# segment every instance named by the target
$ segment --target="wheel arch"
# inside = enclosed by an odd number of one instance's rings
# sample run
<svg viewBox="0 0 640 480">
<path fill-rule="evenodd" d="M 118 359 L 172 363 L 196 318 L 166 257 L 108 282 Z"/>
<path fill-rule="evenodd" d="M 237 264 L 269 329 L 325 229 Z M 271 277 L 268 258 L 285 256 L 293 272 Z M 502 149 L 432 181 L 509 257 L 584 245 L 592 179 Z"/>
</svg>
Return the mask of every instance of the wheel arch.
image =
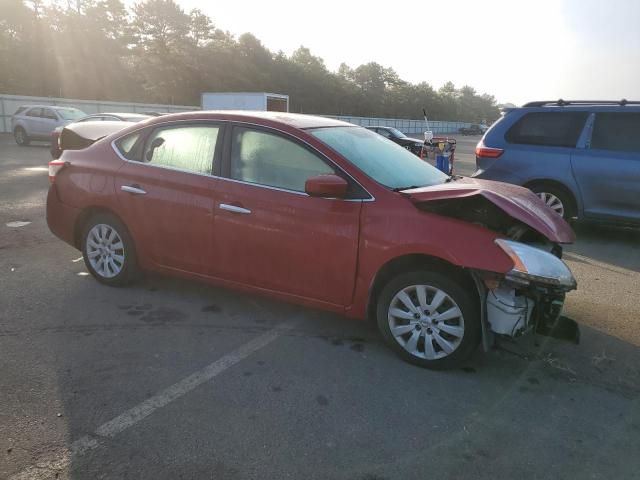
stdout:
<svg viewBox="0 0 640 480">
<path fill-rule="evenodd" d="M 476 285 L 470 271 L 464 268 L 455 265 L 441 258 L 424 254 L 406 254 L 394 258 L 386 262 L 377 272 L 371 284 L 367 301 L 367 319 L 375 321 L 375 314 L 377 301 L 385 285 L 396 276 L 402 273 L 423 270 L 441 273 L 455 277 L 464 287 L 477 291 Z M 479 302 L 480 295 L 478 291 L 478 300 Z"/>
<path fill-rule="evenodd" d="M 127 230 L 128 235 L 134 243 L 134 250 L 135 248 L 135 240 L 132 235 L 131 232 L 124 221 L 121 216 L 111 209 L 103 206 L 91 206 L 83 209 L 76 220 L 74 228 L 74 246 L 80 250 L 82 249 L 82 240 L 81 236 L 84 227 L 91 217 L 98 214 L 107 214 L 115 217 L 122 223 Z"/>
</svg>

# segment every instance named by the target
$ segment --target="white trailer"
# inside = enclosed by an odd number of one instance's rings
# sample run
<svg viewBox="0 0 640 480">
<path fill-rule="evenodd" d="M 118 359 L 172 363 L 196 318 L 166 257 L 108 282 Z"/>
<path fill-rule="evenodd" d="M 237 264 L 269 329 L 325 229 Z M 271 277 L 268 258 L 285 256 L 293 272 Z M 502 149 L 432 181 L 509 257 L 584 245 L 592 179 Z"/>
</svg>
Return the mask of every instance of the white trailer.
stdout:
<svg viewBox="0 0 640 480">
<path fill-rule="evenodd" d="M 285 95 L 262 92 L 226 92 L 222 93 L 206 92 L 201 94 L 201 106 L 203 110 L 249 110 L 268 111 L 289 112 L 289 96 Z"/>
</svg>

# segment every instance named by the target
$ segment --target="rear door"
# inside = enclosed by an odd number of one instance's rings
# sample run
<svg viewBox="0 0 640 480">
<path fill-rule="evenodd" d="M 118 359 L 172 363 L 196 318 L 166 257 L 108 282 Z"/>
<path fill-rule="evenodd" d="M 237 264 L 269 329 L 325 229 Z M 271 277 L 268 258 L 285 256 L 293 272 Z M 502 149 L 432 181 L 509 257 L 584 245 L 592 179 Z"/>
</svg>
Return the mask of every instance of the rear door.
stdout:
<svg viewBox="0 0 640 480">
<path fill-rule="evenodd" d="M 306 178 L 321 174 L 341 173 L 329 160 L 296 139 L 273 130 L 235 126 L 230 137 L 230 144 L 225 155 L 227 161 L 226 178 L 220 180 L 218 187 L 219 196 L 215 209 L 215 249 L 218 255 L 215 267 L 218 276 L 244 284 L 343 306 L 350 303 L 355 279 L 360 215 L 362 200 L 329 199 L 309 197 L 304 191 Z"/>
<path fill-rule="evenodd" d="M 133 233 L 137 247 L 145 249 L 144 255 L 157 265 L 188 272 L 204 274 L 208 273 L 212 259 L 211 245 L 213 222 L 212 210 L 214 204 L 216 179 L 211 175 L 216 167 L 223 136 L 223 125 L 215 122 L 200 122 L 191 124 L 168 124 L 156 127 L 146 134 L 136 133 L 123 138 L 117 144 L 121 155 L 127 160 L 118 172 L 115 185 L 126 223 Z"/>
<path fill-rule="evenodd" d="M 56 113 L 53 109 L 49 108 L 43 108 L 41 117 L 39 123 L 39 130 L 38 135 L 42 137 L 49 137 L 51 133 L 55 128 L 61 124 L 61 122 Z"/>
<path fill-rule="evenodd" d="M 572 168 L 580 190 L 584 206 L 585 216 L 601 219 L 640 221 L 640 112 L 603 112 L 595 114 L 591 136 L 584 149 L 579 150 L 572 156 Z"/>
</svg>

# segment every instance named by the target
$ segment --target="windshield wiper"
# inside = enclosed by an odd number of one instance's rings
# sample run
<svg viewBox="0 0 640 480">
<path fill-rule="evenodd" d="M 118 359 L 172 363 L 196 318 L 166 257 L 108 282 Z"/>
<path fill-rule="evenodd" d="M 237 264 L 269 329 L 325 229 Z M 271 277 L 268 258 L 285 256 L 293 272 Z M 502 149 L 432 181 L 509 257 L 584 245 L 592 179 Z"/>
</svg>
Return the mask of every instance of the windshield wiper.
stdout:
<svg viewBox="0 0 640 480">
<path fill-rule="evenodd" d="M 458 175 L 452 175 L 448 177 L 446 181 L 445 179 L 445 183 L 447 183 L 458 180 L 462 178 L 462 176 Z"/>
<path fill-rule="evenodd" d="M 410 186 L 393 188 L 392 191 L 394 192 L 398 192 L 411 189 L 420 188 L 422 187 L 416 185 L 412 185 Z"/>
</svg>

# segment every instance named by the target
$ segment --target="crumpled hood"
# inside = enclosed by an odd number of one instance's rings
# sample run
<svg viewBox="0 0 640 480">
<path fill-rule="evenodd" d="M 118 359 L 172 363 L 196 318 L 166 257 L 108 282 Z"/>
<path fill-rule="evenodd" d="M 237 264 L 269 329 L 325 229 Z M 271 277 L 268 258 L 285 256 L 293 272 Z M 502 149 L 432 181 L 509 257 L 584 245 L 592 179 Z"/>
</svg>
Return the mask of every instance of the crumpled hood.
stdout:
<svg viewBox="0 0 640 480">
<path fill-rule="evenodd" d="M 551 209 L 531 191 L 525 188 L 500 182 L 464 177 L 457 180 L 435 186 L 406 190 L 400 192 L 416 204 L 425 202 L 458 198 L 466 198 L 480 195 L 498 207 L 511 217 L 522 222 L 537 231 L 551 241 L 558 243 L 573 243 L 575 239 L 575 234 L 567 222 Z"/>
</svg>

